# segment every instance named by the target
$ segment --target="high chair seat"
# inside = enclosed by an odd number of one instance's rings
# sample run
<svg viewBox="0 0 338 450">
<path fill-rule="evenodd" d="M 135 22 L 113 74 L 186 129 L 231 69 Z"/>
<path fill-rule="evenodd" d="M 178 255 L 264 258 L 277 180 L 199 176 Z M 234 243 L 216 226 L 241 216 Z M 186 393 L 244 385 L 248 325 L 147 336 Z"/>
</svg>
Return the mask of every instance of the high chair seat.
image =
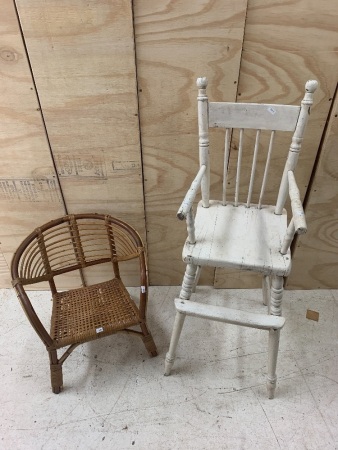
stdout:
<svg viewBox="0 0 338 450">
<path fill-rule="evenodd" d="M 196 244 L 190 244 L 188 238 L 183 249 L 183 261 L 199 266 L 226 267 L 244 270 L 252 270 L 267 275 L 273 274 L 281 276 L 287 276 L 291 268 L 290 250 L 284 256 L 279 252 L 287 229 L 287 215 L 285 209 L 281 215 L 274 214 L 274 206 L 263 206 L 259 210 L 255 204 L 248 208 L 245 204 L 240 204 L 236 207 L 231 204 L 223 205 L 221 201 L 211 200 L 208 208 L 204 208 L 201 201 L 199 202 L 195 219 L 195 228 Z"/>
</svg>

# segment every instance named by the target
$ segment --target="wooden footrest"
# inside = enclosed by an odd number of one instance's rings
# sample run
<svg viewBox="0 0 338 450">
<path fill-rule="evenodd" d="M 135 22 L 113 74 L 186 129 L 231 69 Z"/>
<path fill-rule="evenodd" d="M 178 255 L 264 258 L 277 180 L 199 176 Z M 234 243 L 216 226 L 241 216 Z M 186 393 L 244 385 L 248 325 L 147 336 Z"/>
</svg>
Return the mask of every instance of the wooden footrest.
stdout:
<svg viewBox="0 0 338 450">
<path fill-rule="evenodd" d="M 202 304 L 195 302 L 182 299 L 176 297 L 175 302 L 176 311 L 188 315 L 238 325 L 266 330 L 273 329 L 281 329 L 285 323 L 285 318 L 266 314 L 260 314 L 241 311 L 220 306 Z"/>
</svg>

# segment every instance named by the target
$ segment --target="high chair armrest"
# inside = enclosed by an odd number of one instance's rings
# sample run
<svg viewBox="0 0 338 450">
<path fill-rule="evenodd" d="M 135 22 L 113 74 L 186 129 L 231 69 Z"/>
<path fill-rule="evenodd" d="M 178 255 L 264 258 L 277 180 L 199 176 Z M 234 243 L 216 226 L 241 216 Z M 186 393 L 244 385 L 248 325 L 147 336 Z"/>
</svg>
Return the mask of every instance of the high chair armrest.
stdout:
<svg viewBox="0 0 338 450">
<path fill-rule="evenodd" d="M 289 193 L 290 198 L 294 224 L 295 228 L 295 232 L 299 234 L 304 234 L 307 230 L 307 226 L 303 206 L 300 198 L 300 194 L 295 178 L 293 171 L 288 171 Z"/>
<path fill-rule="evenodd" d="M 206 170 L 206 165 L 201 165 L 201 166 L 186 195 L 177 213 L 177 215 L 178 219 L 183 220 L 185 219 L 187 215 L 191 208 L 196 196 L 198 190 L 201 184 L 202 179 L 204 174 Z"/>
</svg>

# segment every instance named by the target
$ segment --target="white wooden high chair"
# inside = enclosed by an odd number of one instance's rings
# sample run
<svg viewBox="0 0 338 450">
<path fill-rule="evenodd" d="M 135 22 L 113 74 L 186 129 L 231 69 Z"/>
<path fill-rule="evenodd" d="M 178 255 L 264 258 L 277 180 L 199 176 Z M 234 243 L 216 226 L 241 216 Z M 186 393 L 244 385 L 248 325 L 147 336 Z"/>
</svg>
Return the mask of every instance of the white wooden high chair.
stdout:
<svg viewBox="0 0 338 450">
<path fill-rule="evenodd" d="M 198 90 L 199 156 L 200 168 L 177 213 L 179 219 L 186 219 L 188 235 L 183 251 L 183 259 L 187 265 L 179 297 L 175 299 L 176 315 L 170 346 L 165 362 L 165 375 L 169 375 L 174 362 L 177 345 L 186 315 L 266 330 L 269 331 L 268 370 L 267 385 L 268 397 L 273 399 L 276 385 L 276 368 L 280 331 L 285 321 L 281 314 L 284 277 L 289 275 L 291 268 L 290 246 L 296 233 L 305 233 L 307 228 L 303 209 L 294 173 L 301 147 L 302 139 L 313 101 L 313 94 L 317 87 L 317 81 L 308 81 L 305 86 L 306 92 L 300 106 L 240 103 L 209 102 L 206 92 L 207 78 L 198 78 L 197 82 Z M 259 314 L 189 301 L 198 281 L 200 271 L 202 266 L 223 267 L 259 272 L 263 277 L 263 303 L 268 306 L 267 314 Z M 281 131 L 294 132 L 281 181 L 276 205 L 272 206 L 263 203 L 275 133 Z M 210 176 L 208 127 L 218 127 L 225 128 L 225 142 L 223 196 L 221 200 L 209 200 Z M 245 129 L 255 129 L 256 133 L 251 174 L 245 203 L 239 201 L 242 156 L 244 147 L 244 133 Z M 271 130 L 265 168 L 258 203 L 252 203 L 253 190 L 261 130 Z M 230 142 L 235 129 L 239 129 L 239 140 L 234 200 L 229 201 L 226 197 L 227 179 L 230 150 Z M 291 201 L 292 217 L 288 224 L 284 206 L 288 193 Z M 197 208 L 196 217 L 194 217 L 192 207 L 196 194 L 200 187 L 202 196 Z"/>
</svg>

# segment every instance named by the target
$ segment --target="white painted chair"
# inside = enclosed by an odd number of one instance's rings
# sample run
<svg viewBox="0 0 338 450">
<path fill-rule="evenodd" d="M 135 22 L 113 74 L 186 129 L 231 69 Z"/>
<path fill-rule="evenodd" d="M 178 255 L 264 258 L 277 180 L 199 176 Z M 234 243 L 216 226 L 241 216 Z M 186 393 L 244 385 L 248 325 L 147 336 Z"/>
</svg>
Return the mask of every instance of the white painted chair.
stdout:
<svg viewBox="0 0 338 450">
<path fill-rule="evenodd" d="M 266 330 L 269 334 L 268 367 L 267 388 L 269 398 L 273 398 L 276 385 L 276 368 L 280 331 L 285 321 L 281 314 L 284 277 L 289 275 L 291 268 L 290 246 L 296 233 L 305 233 L 307 228 L 302 204 L 294 175 L 304 132 L 313 102 L 313 94 L 319 84 L 313 80 L 306 83 L 306 92 L 300 106 L 266 104 L 209 102 L 206 92 L 207 78 L 198 78 L 197 82 L 198 90 L 199 156 L 200 168 L 177 213 L 179 219 L 186 219 L 188 235 L 183 251 L 183 259 L 187 264 L 180 294 L 175 300 L 176 316 L 169 351 L 166 356 L 165 367 L 165 375 L 169 375 L 174 362 L 176 349 L 186 315 Z M 198 282 L 200 270 L 202 266 L 223 267 L 259 272 L 263 280 L 263 303 L 268 306 L 267 314 L 259 314 L 211 305 L 202 304 L 189 300 Z M 281 181 L 276 205 L 272 206 L 263 203 L 275 133 L 280 132 L 294 132 Z M 210 178 L 209 147 L 208 127 L 225 128 L 225 144 L 223 190 L 223 200 L 209 200 Z M 244 132 L 247 128 L 256 130 L 256 134 L 250 180 L 247 189 L 248 194 L 245 202 L 240 202 L 241 161 L 244 149 Z M 258 154 L 260 147 L 261 130 L 271 130 L 265 168 L 258 202 L 252 204 L 252 198 Z M 235 129 L 239 129 L 239 138 L 234 200 L 227 200 L 227 181 L 230 150 L 230 142 Z M 288 224 L 284 207 L 288 193 L 291 201 L 292 217 Z M 192 207 L 195 197 L 200 187 L 202 198 L 198 205 L 195 218 Z"/>
</svg>

